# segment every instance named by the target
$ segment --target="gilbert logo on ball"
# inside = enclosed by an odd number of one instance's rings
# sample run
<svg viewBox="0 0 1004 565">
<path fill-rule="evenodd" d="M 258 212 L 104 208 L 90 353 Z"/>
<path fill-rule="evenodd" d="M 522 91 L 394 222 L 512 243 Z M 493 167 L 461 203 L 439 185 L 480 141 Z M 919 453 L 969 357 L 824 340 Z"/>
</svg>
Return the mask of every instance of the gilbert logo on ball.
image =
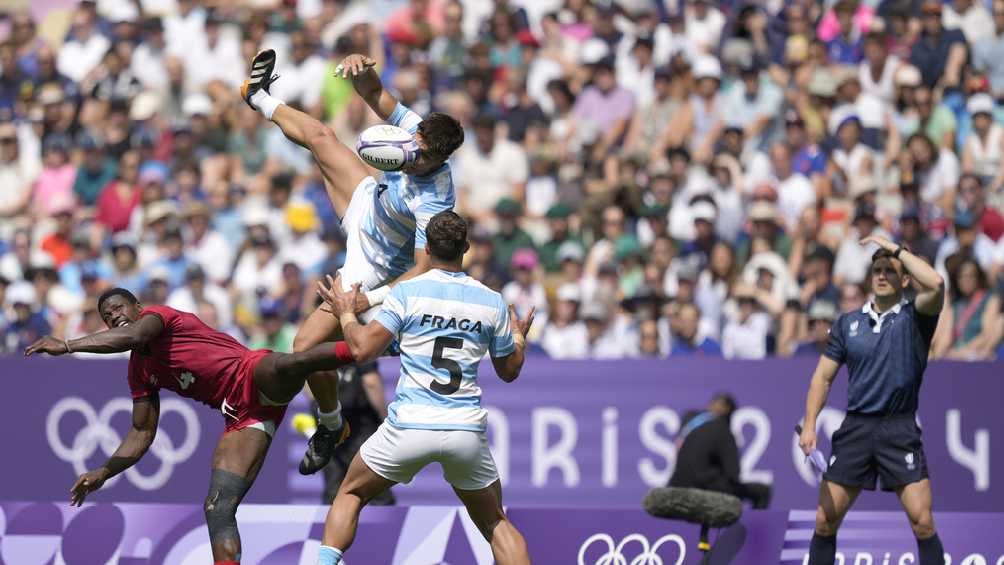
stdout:
<svg viewBox="0 0 1004 565">
<path fill-rule="evenodd" d="M 385 171 L 397 171 L 418 159 L 420 149 L 416 140 L 408 131 L 392 125 L 380 124 L 368 128 L 359 135 L 356 151 L 363 161 L 375 168 Z"/>
</svg>

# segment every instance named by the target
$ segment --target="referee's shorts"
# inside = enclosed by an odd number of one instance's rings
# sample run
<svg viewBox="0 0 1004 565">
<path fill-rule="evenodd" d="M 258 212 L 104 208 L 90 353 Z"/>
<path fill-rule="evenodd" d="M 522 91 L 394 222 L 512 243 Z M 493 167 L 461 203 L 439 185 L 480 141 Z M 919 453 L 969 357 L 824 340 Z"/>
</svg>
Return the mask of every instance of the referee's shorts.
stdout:
<svg viewBox="0 0 1004 565">
<path fill-rule="evenodd" d="M 877 479 L 881 479 L 881 489 L 888 492 L 929 477 L 926 459 L 921 439 L 921 428 L 916 424 L 915 414 L 876 415 L 848 413 L 841 426 L 832 436 L 832 449 L 828 469 L 823 477 L 828 481 L 849 487 L 855 487 L 875 491 Z"/>
</svg>

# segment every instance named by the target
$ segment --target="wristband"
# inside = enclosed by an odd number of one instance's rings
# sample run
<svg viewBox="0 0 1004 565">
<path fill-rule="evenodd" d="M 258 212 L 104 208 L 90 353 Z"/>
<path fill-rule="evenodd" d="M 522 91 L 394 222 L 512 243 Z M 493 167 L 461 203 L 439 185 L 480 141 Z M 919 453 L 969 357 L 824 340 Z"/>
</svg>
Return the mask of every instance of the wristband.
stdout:
<svg viewBox="0 0 1004 565">
<path fill-rule="evenodd" d="M 376 306 L 382 303 L 391 290 L 390 285 L 385 285 L 375 289 L 367 291 L 364 294 L 368 301 L 371 307 Z"/>
</svg>

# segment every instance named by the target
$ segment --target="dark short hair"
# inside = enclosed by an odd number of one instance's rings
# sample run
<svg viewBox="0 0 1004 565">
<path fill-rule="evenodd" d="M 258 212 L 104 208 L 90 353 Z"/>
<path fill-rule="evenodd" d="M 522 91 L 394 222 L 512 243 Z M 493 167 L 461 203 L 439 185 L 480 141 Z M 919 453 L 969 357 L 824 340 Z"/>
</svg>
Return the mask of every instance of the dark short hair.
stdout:
<svg viewBox="0 0 1004 565">
<path fill-rule="evenodd" d="M 450 156 L 455 150 L 461 146 L 464 140 L 464 131 L 460 123 L 452 117 L 446 114 L 434 111 L 419 123 L 417 131 L 421 134 L 427 145 L 429 151 L 444 159 Z"/>
<path fill-rule="evenodd" d="M 114 296 L 120 296 L 122 297 L 132 304 L 137 304 L 139 301 L 137 297 L 130 291 L 124 288 L 116 287 L 117 288 L 112 288 L 105 291 L 98 297 L 97 304 L 98 311 L 100 312 L 103 304 L 105 301 Z"/>
<path fill-rule="evenodd" d="M 437 259 L 447 261 L 454 261 L 460 258 L 466 250 L 468 227 L 467 222 L 457 214 L 449 209 L 437 214 L 431 218 L 426 228 L 426 233 L 430 254 Z"/>
<path fill-rule="evenodd" d="M 737 408 L 737 402 L 731 394 L 724 392 L 717 392 L 712 398 L 712 402 L 722 402 L 726 407 L 728 416 L 734 413 Z"/>
<path fill-rule="evenodd" d="M 873 253 L 871 261 L 871 266 L 869 269 L 869 278 L 871 275 L 871 269 L 879 260 L 888 259 L 900 262 L 901 266 L 902 266 L 901 260 L 895 256 L 893 251 L 889 251 L 883 248 L 880 248 Z M 904 245 L 904 249 L 908 250 L 908 248 Z M 902 267 L 901 269 L 901 275 L 902 273 Z"/>
</svg>

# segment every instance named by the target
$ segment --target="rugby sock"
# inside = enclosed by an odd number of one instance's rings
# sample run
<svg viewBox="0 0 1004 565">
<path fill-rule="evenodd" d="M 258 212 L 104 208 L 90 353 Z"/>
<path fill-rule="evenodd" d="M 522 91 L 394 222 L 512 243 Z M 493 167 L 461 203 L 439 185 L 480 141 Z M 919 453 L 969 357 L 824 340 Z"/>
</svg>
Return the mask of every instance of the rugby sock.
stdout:
<svg viewBox="0 0 1004 565">
<path fill-rule="evenodd" d="M 258 109 L 267 119 L 271 120 L 274 113 L 278 106 L 284 103 L 284 102 L 272 96 L 268 93 L 261 89 L 250 96 L 250 101 L 254 107 Z"/>
<path fill-rule="evenodd" d="M 318 423 L 323 426 L 332 431 L 336 431 L 340 429 L 343 424 L 341 412 L 342 407 L 339 401 L 336 408 L 329 412 L 319 412 Z"/>
<path fill-rule="evenodd" d="M 944 550 L 941 541 L 936 533 L 932 536 L 925 539 L 917 539 L 919 562 L 920 565 L 944 565 Z"/>
<path fill-rule="evenodd" d="M 810 543 L 808 565 L 833 565 L 835 561 L 836 551 L 836 536 L 822 536 L 815 531 Z"/>
<path fill-rule="evenodd" d="M 336 341 L 334 347 L 336 358 L 340 363 L 340 366 L 354 364 L 356 361 L 349 347 L 345 341 Z"/>
<path fill-rule="evenodd" d="M 321 545 L 319 549 L 317 565 L 338 565 L 341 563 L 342 553 L 339 549 L 328 546 Z"/>
</svg>

